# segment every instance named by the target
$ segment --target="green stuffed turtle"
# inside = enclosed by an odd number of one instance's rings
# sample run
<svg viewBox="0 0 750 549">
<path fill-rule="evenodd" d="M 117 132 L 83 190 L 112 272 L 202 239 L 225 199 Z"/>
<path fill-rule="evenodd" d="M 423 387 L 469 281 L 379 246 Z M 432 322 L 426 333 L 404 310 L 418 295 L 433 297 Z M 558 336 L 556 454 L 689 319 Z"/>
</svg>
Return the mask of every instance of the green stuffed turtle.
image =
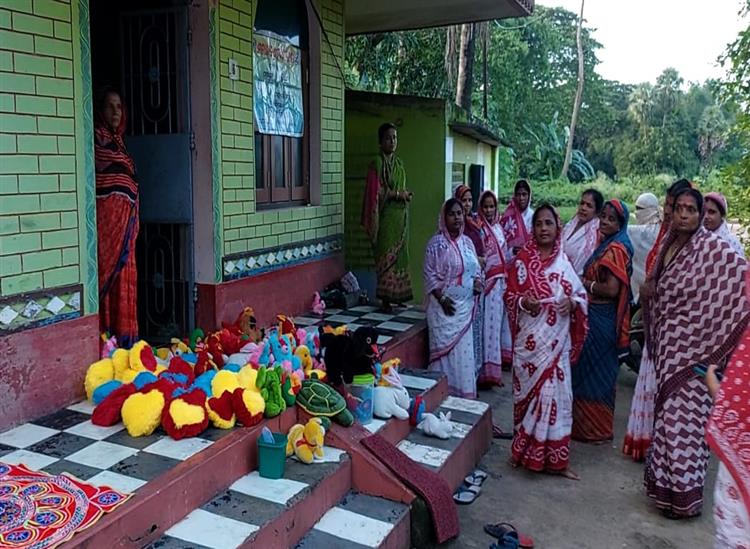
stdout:
<svg viewBox="0 0 750 549">
<path fill-rule="evenodd" d="M 345 399 L 334 389 L 330 386 L 316 379 L 306 379 L 301 383 L 301 388 L 297 396 L 296 403 L 304 410 L 308 413 L 314 416 L 330 417 L 338 423 L 346 427 L 351 426 L 354 422 L 354 418 L 351 412 L 347 408 Z"/>
</svg>

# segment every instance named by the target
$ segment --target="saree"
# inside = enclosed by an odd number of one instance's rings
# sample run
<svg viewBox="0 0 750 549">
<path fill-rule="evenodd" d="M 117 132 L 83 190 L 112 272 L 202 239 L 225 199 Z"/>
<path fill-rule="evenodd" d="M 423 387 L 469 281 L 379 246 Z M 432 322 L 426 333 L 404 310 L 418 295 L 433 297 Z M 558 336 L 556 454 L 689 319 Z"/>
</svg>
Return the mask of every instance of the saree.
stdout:
<svg viewBox="0 0 750 549">
<path fill-rule="evenodd" d="M 588 442 L 611 440 L 614 435 L 614 413 L 616 384 L 622 350 L 629 348 L 630 292 L 630 276 L 632 272 L 632 245 L 627 235 L 628 211 L 626 206 L 617 199 L 604 204 L 613 206 L 620 216 L 620 231 L 602 241 L 584 267 L 585 279 L 599 281 L 604 270 L 608 271 L 621 283 L 617 298 L 613 301 L 603 303 L 589 302 L 589 331 L 578 363 L 573 367 L 572 384 L 574 397 L 572 439 Z"/>
<path fill-rule="evenodd" d="M 531 196 L 529 200 L 529 205 L 524 211 L 520 211 L 513 198 L 511 200 L 500 220 L 501 225 L 505 233 L 507 244 L 511 250 L 522 247 L 528 242 L 531 237 L 532 222 L 534 210 L 530 206 Z"/>
<path fill-rule="evenodd" d="M 135 247 L 139 226 L 138 185 L 135 178 L 135 166 L 125 147 L 122 137 L 125 129 L 125 116 L 124 111 L 119 128 L 114 132 L 101 122 L 96 125 L 94 137 L 98 263 L 99 309 L 100 330 L 116 336 L 119 346 L 128 347 L 138 339 L 137 303 L 137 277 Z"/>
<path fill-rule="evenodd" d="M 499 215 L 496 210 L 494 218 L 490 220 L 482 217 L 482 234 L 485 252 L 484 285 L 482 314 L 483 318 L 483 362 L 478 378 L 478 384 L 490 384 L 502 386 L 502 364 L 512 362 L 512 342 L 508 320 L 503 299 L 506 288 L 507 267 L 506 262 L 509 258 L 509 252 L 502 227 L 499 222 Z M 480 204 L 488 197 L 492 197 L 497 207 L 497 199 L 492 191 L 485 191 L 480 198 Z"/>
<path fill-rule="evenodd" d="M 505 299 L 513 340 L 513 371 L 514 433 L 511 449 L 511 462 L 533 471 L 563 471 L 568 469 L 572 420 L 572 392 L 570 378 L 570 363 L 578 358 L 587 330 L 586 314 L 587 304 L 586 293 L 579 278 L 562 250 L 559 237 L 549 258 L 542 260 L 535 240 L 531 240 L 519 253 L 510 268 Z M 564 316 L 557 312 L 557 302 L 564 297 L 572 298 L 578 305 L 572 315 Z M 540 312 L 535 316 L 522 310 L 521 302 L 524 297 L 535 297 L 542 305 Z"/>
<path fill-rule="evenodd" d="M 449 391 L 451 395 L 467 398 L 476 398 L 476 376 L 473 325 L 478 300 L 473 291 L 474 280 L 482 275 L 472 241 L 462 233 L 455 239 L 451 238 L 444 224 L 445 214 L 443 210 L 440 217 L 439 232 L 431 238 L 426 247 L 423 271 L 426 296 L 426 313 L 429 343 L 429 370 L 443 372 L 448 379 Z M 455 314 L 449 317 L 431 292 L 437 288 L 454 301 Z"/>
<path fill-rule="evenodd" d="M 705 477 L 708 460 L 708 448 L 704 433 L 704 426 L 709 416 L 711 401 L 705 382 L 693 370 L 695 363 L 722 364 L 735 348 L 747 325 L 750 311 L 744 289 L 746 264 L 722 239 L 700 227 L 667 265 L 665 256 L 676 236 L 672 231 L 665 237 L 654 271 L 656 286 L 655 295 L 645 307 L 648 351 L 655 365 L 657 391 L 654 406 L 654 426 L 652 443 L 647 459 L 644 481 L 647 493 L 655 502 L 657 507 L 674 516 L 695 516 L 701 512 Z"/>
<path fill-rule="evenodd" d="M 723 221 L 719 228 L 715 232 L 715 234 L 727 242 L 730 246 L 741 258 L 745 259 L 745 252 L 743 247 L 739 240 L 728 225 L 726 221 Z"/>
<path fill-rule="evenodd" d="M 748 437 L 748 425 L 750 425 L 750 395 L 747 390 L 750 385 L 750 329 L 746 329 L 742 340 L 738 345 L 727 366 L 706 428 L 706 438 L 710 447 L 719 458 L 721 462 L 714 493 L 714 513 L 718 547 L 742 547 L 739 541 L 750 542 L 750 520 L 748 516 L 750 509 L 750 437 Z M 750 270 L 746 275 L 746 295 L 750 300 Z"/>
<path fill-rule="evenodd" d="M 599 239 L 599 220 L 597 216 L 578 228 L 578 216 L 576 215 L 564 226 L 562 238 L 564 250 L 574 268 L 575 272 L 580 276 L 582 275 L 584 266 L 597 247 Z"/>
<path fill-rule="evenodd" d="M 406 173 L 401 160 L 394 154 L 390 159 L 381 153 L 369 166 L 366 182 L 361 222 L 372 245 L 377 277 L 376 296 L 384 301 L 398 303 L 410 301 L 413 297 L 409 269 L 409 203 L 388 197 L 388 191 L 406 191 Z"/>
</svg>

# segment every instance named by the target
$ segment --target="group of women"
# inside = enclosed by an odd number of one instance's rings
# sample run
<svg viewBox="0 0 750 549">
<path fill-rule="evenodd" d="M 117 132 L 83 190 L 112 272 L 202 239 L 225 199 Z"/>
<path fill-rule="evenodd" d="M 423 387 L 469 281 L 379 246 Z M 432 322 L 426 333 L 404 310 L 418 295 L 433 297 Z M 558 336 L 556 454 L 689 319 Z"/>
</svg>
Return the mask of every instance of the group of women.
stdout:
<svg viewBox="0 0 750 549">
<path fill-rule="evenodd" d="M 615 388 L 621 360 L 630 350 L 630 314 L 636 298 L 642 310 L 645 328 L 645 346 L 623 451 L 636 460 L 645 460 L 645 491 L 668 518 L 692 517 L 701 512 L 708 451 L 705 427 L 713 406 L 715 419 L 709 425 L 709 439 L 726 465 L 718 481 L 724 497 L 725 539 L 750 539 L 747 509 L 750 505 L 750 394 L 746 345 L 739 348 L 746 356 L 731 363 L 719 388 L 717 372 L 725 367 L 750 321 L 750 303 L 746 294 L 747 267 L 742 249 L 726 223 L 727 201 L 719 193 L 700 194 L 688 180 L 678 180 L 667 191 L 662 216 L 657 198 L 648 192 L 635 203 L 636 226 L 629 227 L 630 211 L 618 198 L 607 201 L 594 188 L 583 192 L 576 216 L 563 227 L 555 209 L 549 203 L 530 208 L 531 188 L 526 180 L 517 182 L 512 201 L 501 217 L 495 195 L 488 191 L 481 195 L 476 213 L 472 212 L 471 190 L 463 186 L 443 205 L 438 232 L 428 243 L 424 265 L 431 368 L 446 373 L 452 394 L 473 398 L 483 385 L 502 385 L 502 364 L 512 362 L 514 429 L 510 458 L 513 465 L 578 478 L 569 468 L 570 439 L 599 444 L 613 439 Z"/>
</svg>

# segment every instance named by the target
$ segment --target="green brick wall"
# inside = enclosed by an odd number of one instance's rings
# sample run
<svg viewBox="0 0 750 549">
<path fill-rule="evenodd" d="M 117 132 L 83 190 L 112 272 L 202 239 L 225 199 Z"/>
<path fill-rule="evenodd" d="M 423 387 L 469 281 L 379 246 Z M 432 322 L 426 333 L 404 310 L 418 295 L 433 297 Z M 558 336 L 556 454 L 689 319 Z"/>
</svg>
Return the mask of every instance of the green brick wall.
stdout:
<svg viewBox="0 0 750 549">
<path fill-rule="evenodd" d="M 78 185 L 85 180 L 77 163 L 78 143 L 75 116 L 78 100 L 75 90 L 80 88 L 80 82 L 74 81 L 74 68 L 79 58 L 78 43 L 73 44 L 73 37 L 78 37 L 78 2 L 45 0 L 9 0 L 0 4 L 0 295 L 5 296 L 81 282 L 82 240 L 86 238 L 81 229 L 84 206 Z"/>
<path fill-rule="evenodd" d="M 319 46 L 321 57 L 321 194 L 320 205 L 269 211 L 257 211 L 254 199 L 254 170 L 252 98 L 252 4 L 247 0 L 222 0 L 219 6 L 216 31 L 218 43 L 218 85 L 214 92 L 218 94 L 220 115 L 221 187 L 221 248 L 224 254 L 235 254 L 322 238 L 343 233 L 343 121 L 344 87 L 337 63 L 343 67 L 343 2 L 338 0 L 320 0 L 319 5 L 320 13 L 330 44 L 322 35 Z M 240 79 L 232 82 L 228 77 L 228 58 L 237 59 L 240 70 Z"/>
</svg>

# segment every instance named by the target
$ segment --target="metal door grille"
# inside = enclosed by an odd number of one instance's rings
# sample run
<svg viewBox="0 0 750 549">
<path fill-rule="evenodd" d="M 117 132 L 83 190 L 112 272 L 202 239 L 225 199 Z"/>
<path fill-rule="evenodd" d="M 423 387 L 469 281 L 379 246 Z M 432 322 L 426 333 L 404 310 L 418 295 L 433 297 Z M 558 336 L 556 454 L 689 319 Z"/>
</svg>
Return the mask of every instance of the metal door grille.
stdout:
<svg viewBox="0 0 750 549">
<path fill-rule="evenodd" d="M 186 129 L 184 82 L 187 77 L 181 57 L 187 48 L 187 24 L 185 10 L 181 8 L 123 13 L 120 20 L 121 29 L 122 79 L 129 120 L 127 131 L 129 135 L 146 135 L 183 133 Z"/>
</svg>

